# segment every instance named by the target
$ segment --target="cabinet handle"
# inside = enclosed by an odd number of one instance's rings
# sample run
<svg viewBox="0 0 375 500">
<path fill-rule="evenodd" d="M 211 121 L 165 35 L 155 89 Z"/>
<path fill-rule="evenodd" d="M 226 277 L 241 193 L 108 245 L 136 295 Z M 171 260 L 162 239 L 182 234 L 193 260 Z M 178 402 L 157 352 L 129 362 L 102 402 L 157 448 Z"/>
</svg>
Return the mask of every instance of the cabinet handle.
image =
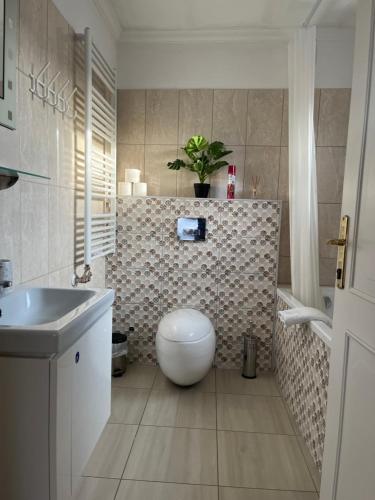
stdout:
<svg viewBox="0 0 375 500">
<path fill-rule="evenodd" d="M 78 351 L 75 355 L 75 363 L 78 364 L 80 358 L 80 354 Z"/>
</svg>

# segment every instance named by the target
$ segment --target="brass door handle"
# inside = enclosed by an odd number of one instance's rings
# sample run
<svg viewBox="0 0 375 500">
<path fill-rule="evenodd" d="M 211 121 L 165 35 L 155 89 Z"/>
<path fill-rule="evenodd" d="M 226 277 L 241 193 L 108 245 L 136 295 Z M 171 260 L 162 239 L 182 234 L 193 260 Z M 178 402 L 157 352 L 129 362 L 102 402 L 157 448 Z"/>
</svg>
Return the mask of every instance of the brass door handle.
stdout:
<svg viewBox="0 0 375 500">
<path fill-rule="evenodd" d="M 332 239 L 327 241 L 327 245 L 336 246 L 345 246 L 346 244 L 346 239 Z"/>
</svg>

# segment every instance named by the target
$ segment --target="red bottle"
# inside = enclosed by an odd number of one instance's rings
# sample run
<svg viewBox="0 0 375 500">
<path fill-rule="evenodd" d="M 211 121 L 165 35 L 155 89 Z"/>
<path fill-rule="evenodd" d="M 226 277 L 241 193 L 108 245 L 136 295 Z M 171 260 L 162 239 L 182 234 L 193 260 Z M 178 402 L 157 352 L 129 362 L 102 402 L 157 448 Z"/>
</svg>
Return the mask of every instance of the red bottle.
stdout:
<svg viewBox="0 0 375 500">
<path fill-rule="evenodd" d="M 234 199 L 235 197 L 235 186 L 236 170 L 236 166 L 234 165 L 229 165 L 228 168 L 228 176 L 227 195 L 227 199 Z"/>
</svg>

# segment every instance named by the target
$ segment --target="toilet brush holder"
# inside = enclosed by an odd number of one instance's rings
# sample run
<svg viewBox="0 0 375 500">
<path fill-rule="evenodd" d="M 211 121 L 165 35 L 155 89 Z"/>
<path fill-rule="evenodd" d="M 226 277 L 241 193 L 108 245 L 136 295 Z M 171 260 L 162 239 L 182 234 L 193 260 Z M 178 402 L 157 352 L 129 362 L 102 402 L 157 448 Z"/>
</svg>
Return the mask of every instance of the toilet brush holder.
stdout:
<svg viewBox="0 0 375 500">
<path fill-rule="evenodd" d="M 249 335 L 244 335 L 244 354 L 243 363 L 242 376 L 246 378 L 252 379 L 256 378 L 256 368 L 257 346 L 257 338 L 253 336 Z"/>
</svg>

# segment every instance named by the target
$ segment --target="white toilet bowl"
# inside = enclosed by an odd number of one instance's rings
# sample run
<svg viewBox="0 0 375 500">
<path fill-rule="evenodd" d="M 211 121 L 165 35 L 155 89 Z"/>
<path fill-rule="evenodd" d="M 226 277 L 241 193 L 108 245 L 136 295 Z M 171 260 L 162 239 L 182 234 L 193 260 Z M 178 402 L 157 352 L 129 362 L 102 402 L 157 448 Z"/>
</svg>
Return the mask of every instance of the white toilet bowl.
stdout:
<svg viewBox="0 0 375 500">
<path fill-rule="evenodd" d="M 158 331 L 156 337 L 156 348 L 157 358 L 161 369 L 165 376 L 178 385 L 187 386 L 198 382 L 203 379 L 210 369 L 212 365 L 215 353 L 215 348 L 216 340 L 214 328 L 210 320 L 198 310 L 187 308 L 181 308 L 173 311 L 165 315 L 159 323 Z"/>
</svg>

